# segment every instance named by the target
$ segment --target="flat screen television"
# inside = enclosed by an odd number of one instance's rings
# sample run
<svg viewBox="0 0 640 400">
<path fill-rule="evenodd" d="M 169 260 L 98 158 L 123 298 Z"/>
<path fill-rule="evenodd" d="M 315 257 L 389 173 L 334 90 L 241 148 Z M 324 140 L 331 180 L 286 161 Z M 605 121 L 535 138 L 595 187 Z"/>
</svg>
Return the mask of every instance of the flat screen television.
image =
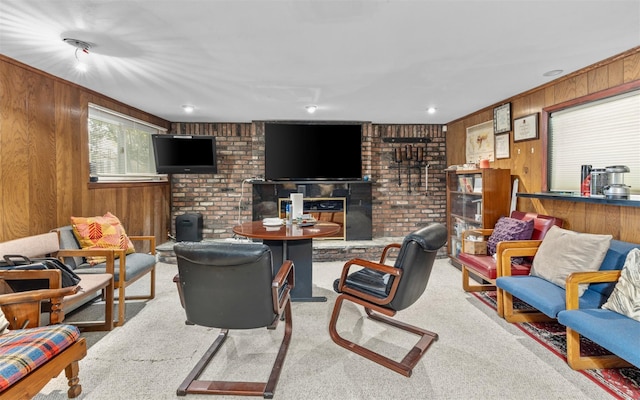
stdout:
<svg viewBox="0 0 640 400">
<path fill-rule="evenodd" d="M 278 181 L 287 180 L 295 181 L 312 180 L 362 180 L 362 155 L 361 144 L 362 134 L 361 123 L 306 123 L 266 122 L 265 127 L 265 180 L 274 180 Z"/>
<path fill-rule="evenodd" d="M 164 174 L 179 173 L 183 174 L 212 173 L 217 173 L 216 146 L 215 136 L 197 136 L 179 135 L 155 134 L 152 135 L 157 173 Z"/>
</svg>

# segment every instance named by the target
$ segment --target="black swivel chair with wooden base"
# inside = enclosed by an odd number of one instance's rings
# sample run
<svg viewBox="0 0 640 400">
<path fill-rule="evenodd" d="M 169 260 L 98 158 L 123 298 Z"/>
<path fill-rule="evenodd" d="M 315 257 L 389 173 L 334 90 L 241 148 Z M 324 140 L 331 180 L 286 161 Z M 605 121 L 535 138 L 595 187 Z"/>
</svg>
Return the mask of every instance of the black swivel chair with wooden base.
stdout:
<svg viewBox="0 0 640 400">
<path fill-rule="evenodd" d="M 173 279 L 177 284 L 181 302 L 186 312 L 186 323 L 222 329 L 215 341 L 177 390 L 177 395 L 196 394 L 244 395 L 272 398 L 274 393 L 290 342 L 292 330 L 290 291 L 294 285 L 294 274 L 293 263 L 287 259 L 273 274 L 271 252 L 268 246 L 256 243 L 191 243 L 185 242 L 174 245 L 179 274 Z M 281 319 L 285 322 L 284 335 L 271 372 L 266 382 L 238 382 L 197 380 L 224 342 L 230 330 L 235 329 L 275 328 Z"/>
<path fill-rule="evenodd" d="M 439 337 L 436 333 L 392 319 L 397 312 L 410 306 L 418 300 L 425 290 L 438 250 L 447 242 L 447 230 L 442 224 L 433 224 L 407 235 L 402 244 L 391 244 L 385 247 L 378 263 L 361 259 L 352 259 L 344 265 L 341 276 L 333 285 L 338 294 L 329 326 L 330 335 L 335 343 L 368 359 L 408 377 L 428 348 Z M 339 335 L 336 328 L 337 322 L 344 300 L 363 306 L 368 317 L 372 319 L 418 335 L 420 339 L 401 361 L 396 361 L 346 339 Z M 385 265 L 385 261 L 391 249 L 398 251 L 394 265 Z M 349 273 L 351 267 L 365 267 L 355 272 Z"/>
</svg>

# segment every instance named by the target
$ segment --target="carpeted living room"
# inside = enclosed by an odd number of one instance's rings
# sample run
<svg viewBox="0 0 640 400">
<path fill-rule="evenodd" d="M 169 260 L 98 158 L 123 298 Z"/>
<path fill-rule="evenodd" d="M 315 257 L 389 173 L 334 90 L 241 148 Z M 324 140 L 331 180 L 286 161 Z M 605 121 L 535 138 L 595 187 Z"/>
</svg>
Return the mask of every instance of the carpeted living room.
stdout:
<svg viewBox="0 0 640 400">
<path fill-rule="evenodd" d="M 412 307 L 398 314 L 398 319 L 436 332 L 440 337 L 428 350 L 409 379 L 336 345 L 329 336 L 328 325 L 336 295 L 332 282 L 339 277 L 344 262 L 314 262 L 314 294 L 328 297 L 328 302 L 294 302 L 292 307 L 293 329 L 291 343 L 274 396 L 278 399 L 488 399 L 492 398 L 519 399 L 637 399 L 640 392 L 640 373 L 639 369 L 574 371 L 567 364 L 561 350 L 553 346 L 549 331 L 509 323 L 497 316 L 490 297 L 461 292 L 460 271 L 450 265 L 447 259 L 437 259 L 424 294 Z M 219 330 L 185 324 L 185 316 L 173 278 L 177 272 L 176 264 L 160 263 L 157 267 L 157 298 L 146 302 L 130 302 L 127 307 L 127 324 L 110 332 L 85 333 L 90 349 L 81 364 L 80 379 L 85 399 L 175 399 L 177 388 L 217 335 Z M 229 338 L 204 374 L 205 378 L 248 381 L 266 379 L 282 335 L 282 329 L 231 330 Z M 415 341 L 415 336 L 369 320 L 361 308 L 351 305 L 343 309 L 343 318 L 338 327 L 341 333 L 391 357 L 401 357 Z M 67 379 L 61 375 L 49 383 L 35 399 L 41 400 L 66 399 Z M 69 322 L 103 310 L 98 304 L 68 317 Z M 131 287 L 144 292 L 147 282 L 142 281 Z M 186 398 L 211 399 L 210 395 L 189 394 Z M 216 398 L 241 399 L 237 396 L 214 396 Z"/>
<path fill-rule="evenodd" d="M 128 0 L 2 0 L 0 10 L 0 400 L 127 399 L 397 399 L 488 400 L 599 399 L 640 400 L 640 44 L 640 0 L 456 0 Z"/>
</svg>

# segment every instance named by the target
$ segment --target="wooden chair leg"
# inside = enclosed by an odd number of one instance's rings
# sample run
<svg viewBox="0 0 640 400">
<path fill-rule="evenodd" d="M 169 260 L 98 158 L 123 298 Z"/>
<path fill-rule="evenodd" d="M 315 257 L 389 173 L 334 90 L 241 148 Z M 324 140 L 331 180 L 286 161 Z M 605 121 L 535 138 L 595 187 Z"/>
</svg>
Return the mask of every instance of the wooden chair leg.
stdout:
<svg viewBox="0 0 640 400">
<path fill-rule="evenodd" d="M 228 330 L 222 329 L 214 342 L 192 370 L 177 390 L 177 395 L 184 396 L 187 394 L 205 394 L 255 396 L 262 396 L 266 399 L 273 398 L 275 390 L 290 343 L 292 330 L 291 303 L 290 300 L 286 303 L 284 311 L 285 321 L 285 332 L 277 355 L 267 382 L 244 382 L 222 381 L 210 381 L 198 380 L 199 377 L 218 351 L 228 336 Z"/>
<path fill-rule="evenodd" d="M 492 291 L 497 290 L 494 282 L 487 278 L 479 276 L 470 272 L 468 268 L 463 264 L 461 268 L 462 270 L 462 282 L 463 290 L 466 292 Z M 469 283 L 471 273 L 481 279 L 491 282 L 490 284 L 481 284 L 473 285 Z"/>
<path fill-rule="evenodd" d="M 410 377 L 413 369 L 415 367 L 432 343 L 438 339 L 438 335 L 433 332 L 395 320 L 380 314 L 393 315 L 389 310 L 371 304 L 349 295 L 343 293 L 339 295 L 336 301 L 330 322 L 329 327 L 330 336 L 334 342 L 344 348 L 405 376 Z M 357 304 L 364 306 L 367 314 L 371 319 L 381 322 L 420 336 L 420 338 L 414 346 L 403 358 L 400 362 L 394 360 L 352 342 L 340 336 L 337 331 L 336 326 L 337 322 L 342 306 L 343 300 L 348 300 Z M 381 314 L 373 313 L 375 311 Z"/>
<path fill-rule="evenodd" d="M 510 292 L 502 291 L 503 316 L 507 321 L 512 323 L 531 322 L 551 322 L 556 320 L 535 309 L 519 310 L 514 309 L 513 296 Z"/>
<path fill-rule="evenodd" d="M 79 375 L 79 365 L 78 361 L 74 361 L 65 368 L 65 375 L 68 381 L 69 388 L 67 392 L 68 394 L 68 398 L 73 398 L 78 397 L 81 393 L 82 389 L 78 375 Z"/>
<path fill-rule="evenodd" d="M 615 355 L 589 356 L 581 356 L 580 334 L 572 329 L 567 328 L 566 340 L 567 342 L 567 361 L 570 367 L 575 370 L 592 369 L 617 368 L 632 367 L 631 364 Z"/>
</svg>

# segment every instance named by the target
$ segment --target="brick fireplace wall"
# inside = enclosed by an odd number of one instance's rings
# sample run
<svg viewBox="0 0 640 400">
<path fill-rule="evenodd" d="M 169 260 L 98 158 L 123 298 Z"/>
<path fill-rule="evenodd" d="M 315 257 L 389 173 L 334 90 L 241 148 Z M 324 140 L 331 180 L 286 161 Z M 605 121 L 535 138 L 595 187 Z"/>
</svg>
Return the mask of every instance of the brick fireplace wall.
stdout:
<svg viewBox="0 0 640 400">
<path fill-rule="evenodd" d="M 401 237 L 415 229 L 431 222 L 446 223 L 446 186 L 444 170 L 446 166 L 445 135 L 441 125 L 414 124 L 410 125 L 394 125 L 363 123 L 363 175 L 369 175 L 372 181 L 373 211 L 373 237 Z M 264 122 L 247 123 L 171 123 L 171 133 L 190 135 L 212 135 L 216 137 L 218 174 L 174 174 L 171 178 L 171 234 L 175 235 L 175 216 L 195 212 L 203 214 L 203 237 L 212 239 L 232 237 L 232 226 L 252 219 L 251 197 L 252 187 L 249 179 L 264 176 Z M 392 155 L 395 148 L 404 148 L 408 143 L 394 143 L 382 140 L 386 138 L 429 138 L 429 143 L 410 143 L 414 147 L 423 147 L 425 161 L 420 169 L 411 169 L 411 188 L 408 187 L 409 176 L 406 168 L 400 168 L 400 186 L 398 172 Z M 425 164 L 428 164 L 428 187 L 425 188 Z M 328 158 L 328 162 L 340 162 Z"/>
</svg>

